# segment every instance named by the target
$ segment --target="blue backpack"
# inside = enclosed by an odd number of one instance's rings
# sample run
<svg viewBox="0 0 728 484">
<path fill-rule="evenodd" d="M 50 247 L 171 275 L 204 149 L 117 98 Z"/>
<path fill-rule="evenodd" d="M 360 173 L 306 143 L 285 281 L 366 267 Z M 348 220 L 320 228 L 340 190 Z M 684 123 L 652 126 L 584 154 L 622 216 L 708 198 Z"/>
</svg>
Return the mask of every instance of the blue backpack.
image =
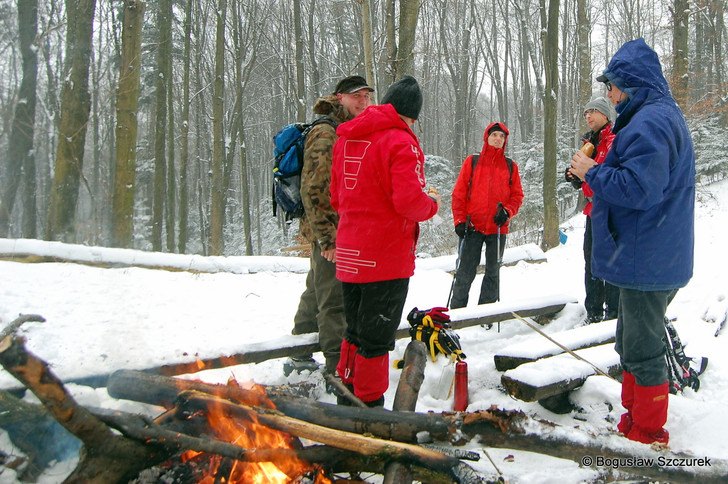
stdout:
<svg viewBox="0 0 728 484">
<path fill-rule="evenodd" d="M 300 193 L 301 181 L 301 175 L 303 167 L 305 139 L 312 128 L 321 123 L 326 123 L 336 128 L 337 124 L 329 117 L 324 116 L 309 123 L 294 123 L 286 125 L 273 137 L 274 149 L 273 174 L 273 215 L 277 216 L 277 208 L 281 209 L 285 215 L 285 220 L 288 222 L 303 215 L 304 211 Z"/>
</svg>

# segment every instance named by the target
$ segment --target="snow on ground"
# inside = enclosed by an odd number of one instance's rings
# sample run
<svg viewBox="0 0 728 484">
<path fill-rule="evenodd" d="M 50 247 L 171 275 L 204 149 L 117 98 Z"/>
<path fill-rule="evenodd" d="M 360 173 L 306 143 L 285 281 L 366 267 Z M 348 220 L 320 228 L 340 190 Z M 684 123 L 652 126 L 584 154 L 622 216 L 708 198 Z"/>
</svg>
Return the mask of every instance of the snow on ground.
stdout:
<svg viewBox="0 0 728 484">
<path fill-rule="evenodd" d="M 176 265 L 204 272 L 176 272 L 137 267 L 100 268 L 70 263 L 21 263 L 0 261 L 0 329 L 21 313 L 38 313 L 47 319 L 46 323 L 27 323 L 23 328 L 28 348 L 46 361 L 65 379 L 117 369 L 155 367 L 185 355 L 209 357 L 230 353 L 245 345 L 289 335 L 305 277 L 306 259 L 286 257 L 232 257 L 206 258 L 76 246 L 44 242 L 0 240 L 0 253 L 15 250 L 92 260 L 143 261 L 146 266 Z M 696 217 L 695 275 L 689 285 L 681 290 L 668 309 L 689 356 L 704 356 L 710 359 L 699 390 L 671 396 L 668 423 L 671 450 L 715 459 L 728 457 L 728 354 L 724 349 L 728 340 L 728 329 L 715 338 L 716 320 L 728 294 L 728 261 L 724 250 L 728 227 L 728 181 L 699 190 Z M 559 416 L 534 403 L 523 402 L 507 396 L 500 384 L 501 373 L 495 369 L 493 355 L 508 344 L 541 345 L 545 339 L 515 318 L 492 328 L 474 327 L 458 331 L 469 366 L 470 411 L 494 406 L 521 410 L 532 416 L 558 423 L 567 434 L 574 428 L 601 435 L 612 429 L 621 411 L 619 383 L 602 376 L 592 377 L 570 397 L 580 410 Z M 560 292 L 583 302 L 582 215 L 561 226 L 569 238 L 565 244 L 546 253 L 547 263 L 533 264 L 522 261 L 501 270 L 502 304 Z M 569 461 L 526 452 L 491 448 L 486 451 L 510 483 L 578 482 L 598 479 L 600 472 Z M 453 277 L 445 271 L 454 263 L 451 256 L 443 260 L 421 259 L 412 280 L 405 309 L 445 305 Z M 204 372 L 192 376 L 219 383 L 234 375 L 239 381 L 253 380 L 266 385 L 312 378 L 324 387 L 319 374 L 292 375 L 289 380 L 283 376 L 281 359 Z M 451 410 L 452 401 L 433 398 L 446 360 L 428 363 L 417 410 Z M 71 392 L 82 404 L 149 412 L 155 409 L 110 398 L 105 390 L 69 384 Z M 582 304 L 569 304 L 544 329 L 549 335 L 576 327 L 585 315 Z M 67 460 L 46 473 L 41 482 L 59 482 L 74 465 Z M 611 435 L 610 445 L 639 451 L 641 446 Z M 392 370 L 386 405 L 391 406 L 399 375 Z M 0 431 L 0 450 L 17 454 L 4 431 Z M 495 470 L 485 457 L 473 466 L 491 475 Z M 15 473 L 0 466 L 0 482 L 14 482 Z M 408 340 L 399 340 L 390 358 L 401 358 Z M 10 375 L 0 370 L 0 388 L 16 385 Z M 471 290 L 471 300 L 476 300 L 482 275 L 477 278 Z M 321 401 L 334 402 L 333 397 L 322 392 Z M 484 453 L 474 440 L 469 447 Z M 583 434 L 571 431 L 576 440 Z M 471 307 L 462 313 L 479 311 Z"/>
</svg>

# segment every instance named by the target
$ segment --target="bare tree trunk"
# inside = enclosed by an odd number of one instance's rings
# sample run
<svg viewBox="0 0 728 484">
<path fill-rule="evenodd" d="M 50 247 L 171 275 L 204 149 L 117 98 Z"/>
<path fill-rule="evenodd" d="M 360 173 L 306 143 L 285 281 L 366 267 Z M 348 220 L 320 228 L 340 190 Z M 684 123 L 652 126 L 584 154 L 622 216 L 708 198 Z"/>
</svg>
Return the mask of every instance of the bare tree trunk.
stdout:
<svg viewBox="0 0 728 484">
<path fill-rule="evenodd" d="M 176 182 L 174 134 L 174 83 L 172 69 L 172 57 L 170 51 L 170 57 L 166 65 L 166 69 L 165 78 L 167 82 L 167 160 L 165 214 L 166 244 L 166 250 L 173 253 L 175 249 L 175 224 L 176 202 Z M 172 44 L 172 33 L 170 24 L 170 47 Z"/>
<path fill-rule="evenodd" d="M 6 237 L 10 235 L 10 220 L 21 179 L 24 180 L 25 186 L 23 201 L 29 204 L 23 206 L 23 237 L 35 238 L 35 166 L 34 143 L 37 75 L 38 67 L 37 49 L 33 45 L 37 34 L 38 20 L 38 0 L 17 0 L 18 16 L 18 30 L 23 70 L 23 75 L 18 93 L 18 101 L 15 110 L 8 147 L 7 170 L 5 174 L 7 184 L 0 200 L 0 235 Z"/>
<path fill-rule="evenodd" d="M 166 155 L 168 103 L 167 89 L 169 84 L 167 77 L 170 70 L 167 66 L 171 61 L 171 44 L 172 0 L 160 0 L 158 6 L 157 20 L 158 26 L 158 36 L 159 44 L 157 50 L 156 67 L 157 71 L 155 101 L 156 99 L 154 150 L 154 179 L 152 225 L 152 246 L 154 251 L 162 251 L 162 232 L 164 221 L 164 207 L 165 203 L 167 163 Z"/>
<path fill-rule="evenodd" d="M 138 100 L 140 87 L 141 41 L 145 4 L 139 0 L 126 0 L 124 6 L 122 38 L 122 50 L 116 109 L 117 113 L 116 135 L 117 143 L 112 209 L 112 244 L 116 247 L 131 248 L 133 239 L 133 222 L 135 185 Z"/>
<path fill-rule="evenodd" d="M 555 247 L 559 244 L 558 226 L 559 224 L 556 191 L 556 163 L 557 149 L 556 145 L 558 90 L 558 30 L 559 0 L 548 0 L 548 11 L 546 12 L 546 0 L 541 0 L 542 19 L 546 19 L 544 26 L 544 60 L 546 79 L 543 99 L 544 105 L 544 157 L 543 180 L 544 227 L 542 247 L 545 250 Z"/>
<path fill-rule="evenodd" d="M 414 56 L 415 36 L 421 0 L 400 0 L 400 21 L 399 25 L 398 66 L 396 72 L 398 78 L 404 75 L 414 75 Z"/>
<path fill-rule="evenodd" d="M 224 74 L 225 24 L 227 5 L 227 0 L 219 0 L 216 12 L 217 20 L 215 58 L 215 70 L 212 105 L 213 118 L 212 122 L 213 126 L 212 180 L 210 218 L 210 255 L 222 255 L 224 248 L 223 232 L 225 212 L 224 207 L 224 200 L 225 194 L 223 188 L 223 169 L 225 158 L 224 133 Z"/>
<path fill-rule="evenodd" d="M 376 79 L 374 67 L 373 39 L 372 18 L 371 5 L 369 0 L 358 0 L 361 5 L 362 28 L 362 32 L 364 52 L 364 62 L 367 81 L 368 84 L 376 89 Z"/>
<path fill-rule="evenodd" d="M 46 239 L 75 242 L 76 207 L 83 166 L 84 148 L 90 109 L 90 101 L 88 87 L 89 66 L 95 8 L 95 0 L 65 0 L 68 20 L 65 71 L 61 99 L 61 109 L 59 131 L 59 140 L 56 153 L 55 170 L 50 197 Z"/>
<path fill-rule="evenodd" d="M 590 35 L 591 31 L 587 9 L 586 0 L 577 0 L 577 55 L 579 68 L 578 73 L 579 77 L 578 82 L 578 109 L 581 111 L 591 98 L 592 86 Z M 585 128 L 585 122 L 583 116 L 579 116 L 580 120 L 580 126 Z"/>
<path fill-rule="evenodd" d="M 187 0 L 186 7 L 184 29 L 184 49 L 183 60 L 184 64 L 183 79 L 183 96 L 180 145 L 181 143 L 179 189 L 180 193 L 179 210 L 178 252 L 182 254 L 186 253 L 188 234 L 189 195 L 188 178 L 189 152 L 190 95 L 191 44 L 192 9 L 193 5 L 192 0 Z"/>
<path fill-rule="evenodd" d="M 294 24 L 295 46 L 296 82 L 296 90 L 297 94 L 296 105 L 297 121 L 301 122 L 305 122 L 307 114 L 306 109 L 305 74 L 303 59 L 304 55 L 303 50 L 304 39 L 303 34 L 301 12 L 301 0 L 293 0 L 293 16 Z"/>
<path fill-rule="evenodd" d="M 384 8 L 386 13 L 385 24 L 385 43 L 387 59 L 387 67 L 385 70 L 387 76 L 384 81 L 387 86 L 394 82 L 398 73 L 396 71 L 397 67 L 396 58 L 397 60 L 397 51 L 395 13 L 395 0 L 384 0 L 385 4 Z"/>
<path fill-rule="evenodd" d="M 673 0 L 672 12 L 673 28 L 673 66 L 671 80 L 671 89 L 678 104 L 684 112 L 687 112 L 688 88 L 688 20 L 690 12 L 688 0 Z"/>
</svg>

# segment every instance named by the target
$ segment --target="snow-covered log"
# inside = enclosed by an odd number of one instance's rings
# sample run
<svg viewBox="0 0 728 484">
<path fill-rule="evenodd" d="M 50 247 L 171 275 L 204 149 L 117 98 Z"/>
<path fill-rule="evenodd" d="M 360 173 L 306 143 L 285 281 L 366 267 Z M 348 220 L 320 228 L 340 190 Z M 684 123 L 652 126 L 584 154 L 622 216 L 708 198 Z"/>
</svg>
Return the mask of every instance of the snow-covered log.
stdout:
<svg viewBox="0 0 728 484">
<path fill-rule="evenodd" d="M 536 333 L 531 339 L 504 347 L 494 357 L 496 369 L 500 371 L 506 371 L 515 368 L 524 363 L 529 363 L 547 357 L 553 356 L 565 352 L 561 347 Z M 571 350 L 577 350 L 600 345 L 607 343 L 614 342 L 616 327 L 616 319 L 601 322 L 555 333 L 548 335 L 562 345 Z"/>
</svg>

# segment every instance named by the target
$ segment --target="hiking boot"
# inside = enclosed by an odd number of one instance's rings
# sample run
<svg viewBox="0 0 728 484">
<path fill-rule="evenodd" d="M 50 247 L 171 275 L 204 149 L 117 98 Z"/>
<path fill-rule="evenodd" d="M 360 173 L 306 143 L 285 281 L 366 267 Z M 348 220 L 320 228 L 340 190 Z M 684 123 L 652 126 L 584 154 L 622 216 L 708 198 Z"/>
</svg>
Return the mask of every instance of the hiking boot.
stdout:
<svg viewBox="0 0 728 484">
<path fill-rule="evenodd" d="M 603 315 L 599 314 L 588 314 L 585 319 L 583 324 L 587 325 L 597 323 L 603 321 Z"/>
<path fill-rule="evenodd" d="M 299 374 L 304 371 L 315 372 L 322 366 L 311 356 L 304 356 L 302 357 L 291 357 L 287 359 L 283 366 L 283 372 L 286 377 L 291 375 L 294 372 Z"/>
</svg>

